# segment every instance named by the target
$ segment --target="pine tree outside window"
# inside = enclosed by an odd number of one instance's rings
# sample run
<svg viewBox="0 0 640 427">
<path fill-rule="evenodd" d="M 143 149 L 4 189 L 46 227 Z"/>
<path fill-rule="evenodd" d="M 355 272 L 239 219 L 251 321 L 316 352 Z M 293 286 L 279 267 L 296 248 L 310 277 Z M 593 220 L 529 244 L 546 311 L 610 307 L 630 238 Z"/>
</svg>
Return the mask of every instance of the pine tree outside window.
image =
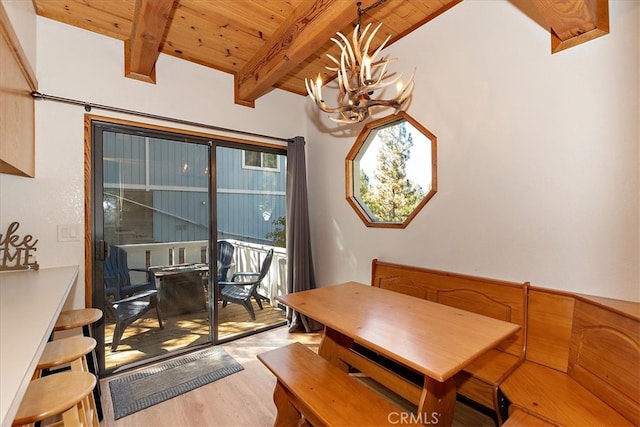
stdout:
<svg viewBox="0 0 640 427">
<path fill-rule="evenodd" d="M 346 159 L 347 182 L 347 200 L 368 227 L 404 228 L 433 196 L 437 190 L 436 159 L 436 137 L 407 114 L 402 112 L 368 123 L 360 134 Z"/>
</svg>

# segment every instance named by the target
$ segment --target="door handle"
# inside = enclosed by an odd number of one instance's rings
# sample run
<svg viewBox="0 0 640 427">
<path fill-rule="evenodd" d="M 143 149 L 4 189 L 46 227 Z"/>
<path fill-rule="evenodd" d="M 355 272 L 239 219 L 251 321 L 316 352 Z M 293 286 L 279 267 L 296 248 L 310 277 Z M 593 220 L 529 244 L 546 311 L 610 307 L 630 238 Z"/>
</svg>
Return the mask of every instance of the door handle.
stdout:
<svg viewBox="0 0 640 427">
<path fill-rule="evenodd" d="M 96 242 L 96 260 L 103 261 L 107 259 L 109 255 L 109 247 L 108 242 L 107 242 L 103 240 L 100 240 Z"/>
</svg>

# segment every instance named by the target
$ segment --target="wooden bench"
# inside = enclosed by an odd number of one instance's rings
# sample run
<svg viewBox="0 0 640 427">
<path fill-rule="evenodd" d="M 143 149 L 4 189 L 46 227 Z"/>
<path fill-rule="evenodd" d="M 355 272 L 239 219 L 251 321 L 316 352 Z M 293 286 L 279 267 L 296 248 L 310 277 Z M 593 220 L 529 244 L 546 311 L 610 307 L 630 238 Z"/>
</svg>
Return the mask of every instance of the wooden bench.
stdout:
<svg viewBox="0 0 640 427">
<path fill-rule="evenodd" d="M 510 407 L 510 412 L 509 417 L 506 422 L 502 423 L 502 427 L 515 427 L 519 426 L 534 427 L 558 427 L 558 424 L 555 424 L 543 419 L 536 415 L 529 412 L 522 408 L 521 408 L 514 405 Z"/>
<path fill-rule="evenodd" d="M 554 425 L 594 425 L 603 426 L 640 425 L 640 304 L 572 294 L 556 291 L 531 287 L 528 294 L 527 345 L 525 361 L 504 380 L 499 389 L 511 403 L 510 416 L 505 425 L 511 426 L 528 425 L 530 421 L 521 420 L 523 412 Z"/>
<path fill-rule="evenodd" d="M 418 425 L 409 415 L 354 378 L 350 376 L 300 343 L 294 343 L 287 346 L 259 354 L 258 358 L 276 377 L 277 381 L 274 392 L 274 399 L 277 409 L 277 415 L 274 426 L 293 426 L 302 425 L 306 421 L 315 427 L 326 426 L 370 426 L 400 424 Z"/>
<path fill-rule="evenodd" d="M 499 406 L 497 390 L 501 381 L 521 363 L 524 357 L 526 331 L 526 303 L 528 283 L 516 283 L 478 277 L 384 262 L 374 259 L 372 263 L 372 285 L 436 302 L 521 325 L 521 330 L 510 339 L 504 342 L 495 349 L 489 351 L 466 367 L 456 378 L 458 393 L 482 405 L 495 411 L 500 422 L 502 417 Z"/>
</svg>

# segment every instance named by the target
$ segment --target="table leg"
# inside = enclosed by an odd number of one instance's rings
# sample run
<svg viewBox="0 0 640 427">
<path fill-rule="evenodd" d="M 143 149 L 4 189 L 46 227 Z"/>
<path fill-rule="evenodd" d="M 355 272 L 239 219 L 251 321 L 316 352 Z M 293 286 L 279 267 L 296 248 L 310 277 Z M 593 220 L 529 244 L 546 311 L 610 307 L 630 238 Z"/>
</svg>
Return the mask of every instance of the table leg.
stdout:
<svg viewBox="0 0 640 427">
<path fill-rule="evenodd" d="M 425 420 L 430 421 L 429 424 L 445 426 L 451 426 L 452 424 L 456 398 L 456 386 L 454 376 L 444 382 L 440 382 L 429 377 L 425 377 L 423 390 L 418 407 L 418 411 L 422 418 L 422 422 L 426 424 Z"/>
<path fill-rule="evenodd" d="M 285 427 L 296 426 L 302 421 L 302 415 L 291 403 L 284 387 L 278 382 L 277 382 L 274 390 L 273 399 L 277 409 L 277 415 L 274 423 L 274 427 Z"/>
<path fill-rule="evenodd" d="M 353 339 L 350 338 L 330 328 L 326 327 L 325 328 L 324 334 L 319 347 L 318 354 L 342 370 L 346 372 L 348 371 L 348 365 L 339 358 L 339 349 L 344 348 L 349 349 L 353 347 L 354 343 Z"/>
</svg>

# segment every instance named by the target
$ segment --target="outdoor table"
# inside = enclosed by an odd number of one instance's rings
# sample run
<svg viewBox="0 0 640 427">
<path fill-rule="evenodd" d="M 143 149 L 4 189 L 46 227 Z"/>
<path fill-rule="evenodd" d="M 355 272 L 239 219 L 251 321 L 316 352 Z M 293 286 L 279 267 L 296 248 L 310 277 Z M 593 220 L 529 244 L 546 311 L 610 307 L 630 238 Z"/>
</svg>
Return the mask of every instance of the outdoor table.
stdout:
<svg viewBox="0 0 640 427">
<path fill-rule="evenodd" d="M 158 302 L 160 306 L 160 310 L 163 316 L 169 316 L 192 313 L 206 309 L 206 298 L 204 289 L 203 276 L 208 270 L 208 265 L 204 264 L 183 264 L 179 265 L 150 267 L 156 278 L 159 279 L 158 290 Z"/>
</svg>

